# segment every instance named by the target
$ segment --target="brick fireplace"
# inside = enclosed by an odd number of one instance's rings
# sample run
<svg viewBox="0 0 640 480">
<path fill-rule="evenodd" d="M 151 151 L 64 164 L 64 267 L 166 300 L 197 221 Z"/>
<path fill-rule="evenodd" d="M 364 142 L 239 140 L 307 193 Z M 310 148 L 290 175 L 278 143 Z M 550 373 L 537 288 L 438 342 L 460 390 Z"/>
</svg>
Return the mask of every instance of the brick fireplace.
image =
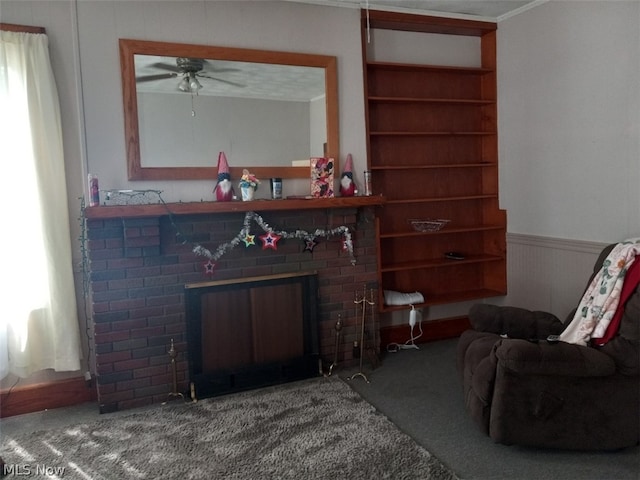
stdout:
<svg viewBox="0 0 640 480">
<path fill-rule="evenodd" d="M 351 230 L 356 264 L 352 264 L 349 254 L 342 249 L 343 237 L 317 238 L 318 244 L 310 251 L 306 251 L 303 239 L 291 238 L 278 240 L 277 249 L 263 249 L 258 237 L 264 233 L 259 225 L 252 223 L 251 234 L 256 235 L 256 245 L 247 247 L 241 242 L 217 260 L 213 273 L 207 271 L 208 258 L 193 253 L 193 247 L 198 244 L 211 251 L 235 237 L 243 226 L 245 212 L 203 213 L 178 213 L 155 209 L 139 212 L 132 206 L 135 215 L 121 214 L 129 208 L 125 206 L 109 211 L 110 207 L 92 207 L 87 216 L 87 231 L 91 276 L 91 289 L 98 399 L 102 413 L 166 401 L 172 388 L 172 370 L 168 350 L 173 339 L 176 351 L 178 391 L 188 392 L 187 342 L 184 285 L 190 283 L 317 270 L 319 287 L 318 312 L 320 355 L 327 366 L 334 361 L 336 338 L 335 325 L 340 313 L 343 325 L 338 357 L 341 364 L 353 364 L 352 345 L 359 338 L 358 317 L 354 300 L 356 290 L 376 288 L 376 254 L 373 206 L 257 211 L 266 224 L 277 231 L 326 231 L 345 225 Z M 377 338 L 378 321 L 370 334 Z"/>
</svg>

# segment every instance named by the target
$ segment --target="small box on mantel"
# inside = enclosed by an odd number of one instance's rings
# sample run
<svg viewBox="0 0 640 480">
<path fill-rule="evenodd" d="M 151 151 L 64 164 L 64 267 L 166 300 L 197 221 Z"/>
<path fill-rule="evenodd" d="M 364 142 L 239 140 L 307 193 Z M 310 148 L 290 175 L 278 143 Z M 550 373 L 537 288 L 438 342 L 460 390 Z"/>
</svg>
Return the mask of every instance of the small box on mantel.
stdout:
<svg viewBox="0 0 640 480">
<path fill-rule="evenodd" d="M 334 197 L 334 158 L 329 158 L 314 157 L 310 159 L 311 175 L 311 196 L 315 198 L 325 198 Z"/>
</svg>

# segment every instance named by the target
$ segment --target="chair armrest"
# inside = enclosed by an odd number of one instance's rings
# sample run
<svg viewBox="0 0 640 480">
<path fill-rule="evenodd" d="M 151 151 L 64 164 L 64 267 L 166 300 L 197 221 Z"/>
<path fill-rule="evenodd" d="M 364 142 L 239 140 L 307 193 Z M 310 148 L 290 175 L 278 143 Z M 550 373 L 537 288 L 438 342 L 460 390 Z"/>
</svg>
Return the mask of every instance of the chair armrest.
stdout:
<svg viewBox="0 0 640 480">
<path fill-rule="evenodd" d="M 594 348 L 562 342 L 551 344 L 544 341 L 536 343 L 518 339 L 502 339 L 493 351 L 499 365 L 512 372 L 524 375 L 538 375 L 580 377 L 599 377 L 613 375 L 616 370 L 616 365 L 612 358 Z"/>
<path fill-rule="evenodd" d="M 476 304 L 469 310 L 469 320 L 474 330 L 495 333 L 501 335 L 506 335 L 511 338 L 528 339 L 545 339 L 550 335 L 558 335 L 563 331 L 564 325 L 556 316 L 548 312 L 534 311 L 516 307 L 481 304 Z"/>
</svg>

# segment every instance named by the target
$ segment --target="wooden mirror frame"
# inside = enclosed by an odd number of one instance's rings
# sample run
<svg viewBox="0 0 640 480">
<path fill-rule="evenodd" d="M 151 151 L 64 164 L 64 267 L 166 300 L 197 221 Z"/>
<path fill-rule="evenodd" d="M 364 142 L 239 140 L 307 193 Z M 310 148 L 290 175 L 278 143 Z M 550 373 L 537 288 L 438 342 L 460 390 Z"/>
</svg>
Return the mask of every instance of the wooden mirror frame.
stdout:
<svg viewBox="0 0 640 480">
<path fill-rule="evenodd" d="M 337 59 L 333 56 L 211 46 L 125 39 L 119 39 L 119 45 L 123 94 L 125 137 L 127 156 L 128 180 L 196 180 L 217 178 L 217 167 L 143 167 L 141 163 L 134 54 L 214 59 L 325 68 L 326 116 L 327 132 L 325 157 L 336 159 L 334 165 L 339 165 L 339 133 L 337 75 Z M 263 167 L 244 165 L 230 168 L 231 177 L 237 179 L 241 177 L 243 168 L 247 168 L 259 178 L 309 178 L 310 172 L 308 167 L 291 167 L 285 166 Z M 336 167 L 335 174 L 339 173 Z"/>
</svg>

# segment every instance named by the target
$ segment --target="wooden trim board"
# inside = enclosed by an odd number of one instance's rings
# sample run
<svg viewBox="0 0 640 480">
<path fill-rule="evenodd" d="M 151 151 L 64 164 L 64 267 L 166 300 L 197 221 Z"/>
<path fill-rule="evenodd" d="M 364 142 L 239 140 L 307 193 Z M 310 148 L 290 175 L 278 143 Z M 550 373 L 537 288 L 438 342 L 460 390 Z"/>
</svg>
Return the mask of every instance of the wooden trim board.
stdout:
<svg viewBox="0 0 640 480">
<path fill-rule="evenodd" d="M 91 382 L 89 386 L 82 376 L 48 383 L 34 384 L 0 391 L 0 419 L 12 416 L 85 403 L 97 400 L 95 385 Z"/>
</svg>

